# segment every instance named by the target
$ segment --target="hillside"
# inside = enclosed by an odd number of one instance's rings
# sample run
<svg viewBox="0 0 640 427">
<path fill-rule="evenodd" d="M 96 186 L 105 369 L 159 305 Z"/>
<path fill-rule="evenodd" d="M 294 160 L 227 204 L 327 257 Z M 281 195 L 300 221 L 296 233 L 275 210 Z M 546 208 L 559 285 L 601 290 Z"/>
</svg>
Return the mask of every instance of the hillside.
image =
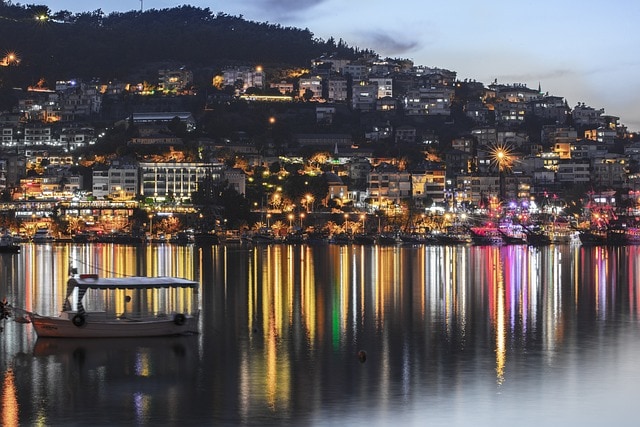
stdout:
<svg viewBox="0 0 640 427">
<path fill-rule="evenodd" d="M 0 11 L 0 52 L 16 52 L 21 61 L 19 70 L 9 70 L 1 76 L 4 87 L 33 85 L 43 77 L 46 81 L 75 77 L 81 78 L 124 79 L 134 76 L 157 78 L 157 64 L 174 64 L 185 65 L 194 70 L 205 69 L 217 71 L 220 67 L 236 63 L 307 67 L 311 59 L 327 52 L 335 52 L 348 59 L 363 53 L 356 48 L 349 47 L 342 41 L 316 39 L 310 30 L 248 21 L 240 17 L 189 6 L 159 10 L 135 11 L 105 15 L 98 11 L 73 14 L 66 11 L 51 13 L 46 6 L 18 5 L 2 2 Z"/>
</svg>

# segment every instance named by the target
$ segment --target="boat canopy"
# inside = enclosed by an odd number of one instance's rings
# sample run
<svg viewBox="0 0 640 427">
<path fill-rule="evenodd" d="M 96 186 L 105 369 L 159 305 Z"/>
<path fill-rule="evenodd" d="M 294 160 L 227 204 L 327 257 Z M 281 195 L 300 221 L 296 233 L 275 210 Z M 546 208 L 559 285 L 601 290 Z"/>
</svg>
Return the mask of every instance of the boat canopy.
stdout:
<svg viewBox="0 0 640 427">
<path fill-rule="evenodd" d="M 200 284 L 197 282 L 177 277 L 140 277 L 140 276 L 116 278 L 111 277 L 107 278 L 102 278 L 96 275 L 83 274 L 79 276 L 73 277 L 68 280 L 68 290 L 73 290 L 73 288 L 86 289 L 145 289 L 168 288 L 195 288 Z"/>
<path fill-rule="evenodd" d="M 67 285 L 67 290 L 64 304 L 63 305 L 63 311 L 67 311 L 71 310 L 71 304 L 70 297 L 73 293 L 74 289 L 78 289 L 77 301 L 78 305 L 78 312 L 83 315 L 85 310 L 82 304 L 82 300 L 88 289 L 114 290 L 119 289 L 139 289 L 137 290 L 152 289 L 190 288 L 198 291 L 198 282 L 176 277 L 143 277 L 137 276 L 116 278 L 112 277 L 106 278 L 102 278 L 94 274 L 82 274 L 69 278 Z"/>
</svg>

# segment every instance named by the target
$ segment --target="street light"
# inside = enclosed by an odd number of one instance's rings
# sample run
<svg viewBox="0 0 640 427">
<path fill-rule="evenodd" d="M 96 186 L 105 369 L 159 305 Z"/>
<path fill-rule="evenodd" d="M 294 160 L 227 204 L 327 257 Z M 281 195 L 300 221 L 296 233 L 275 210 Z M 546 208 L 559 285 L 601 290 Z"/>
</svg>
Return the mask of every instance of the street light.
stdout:
<svg viewBox="0 0 640 427">
<path fill-rule="evenodd" d="M 305 216 L 305 214 L 304 213 L 300 213 L 300 227 L 302 230 L 303 224 L 303 220 Z"/>
<path fill-rule="evenodd" d="M 362 221 L 362 232 L 365 233 L 365 223 L 366 215 L 364 214 L 363 213 L 360 217 Z"/>
<path fill-rule="evenodd" d="M 345 221 L 345 230 L 347 233 L 349 229 L 348 224 L 348 214 L 345 213 L 344 215 Z"/>
<path fill-rule="evenodd" d="M 150 232 L 149 232 L 152 237 L 153 233 L 153 214 L 149 214 L 148 217 L 150 220 Z"/>
<path fill-rule="evenodd" d="M 294 215 L 293 214 L 289 214 L 288 216 L 289 222 L 289 228 L 292 229 L 292 222 L 294 218 Z"/>
</svg>

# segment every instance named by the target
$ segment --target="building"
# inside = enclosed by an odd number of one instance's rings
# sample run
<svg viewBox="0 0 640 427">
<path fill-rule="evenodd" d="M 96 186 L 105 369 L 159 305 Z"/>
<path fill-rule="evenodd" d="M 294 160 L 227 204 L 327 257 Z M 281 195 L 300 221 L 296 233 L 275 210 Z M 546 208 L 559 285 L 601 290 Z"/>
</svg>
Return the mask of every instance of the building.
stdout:
<svg viewBox="0 0 640 427">
<path fill-rule="evenodd" d="M 197 190 L 198 184 L 203 180 L 205 176 L 210 175 L 216 181 L 221 181 L 224 165 L 219 163 L 164 162 L 160 163 L 143 162 L 139 165 L 140 169 L 139 194 L 144 197 L 152 199 L 155 201 L 166 201 L 185 202 L 189 200 L 193 192 Z"/>
<path fill-rule="evenodd" d="M 356 110 L 367 111 L 371 111 L 375 110 L 376 101 L 377 99 L 378 87 L 373 84 L 367 84 L 361 83 L 352 87 L 352 108 Z"/>
<path fill-rule="evenodd" d="M 310 100 L 318 100 L 322 98 L 322 79 L 318 76 L 309 76 L 311 77 L 300 78 L 299 83 L 299 98 L 304 98 L 308 90 L 311 94 Z"/>
<path fill-rule="evenodd" d="M 393 205 L 399 205 L 401 201 L 412 197 L 411 186 L 411 174 L 407 171 L 402 171 L 397 167 L 388 163 L 381 163 L 370 171 L 367 182 L 369 196 L 373 199 L 372 204 L 377 206 L 380 209 L 386 209 Z"/>
<path fill-rule="evenodd" d="M 369 77 L 368 79 L 370 84 L 377 86 L 377 93 L 376 98 L 379 99 L 387 97 L 393 97 L 393 81 L 391 77 L 388 76 L 384 77 Z"/>
<path fill-rule="evenodd" d="M 348 84 L 347 79 L 342 77 L 336 76 L 332 76 L 327 80 L 328 96 L 328 101 L 332 102 L 337 101 L 346 101 L 348 97 Z"/>
<path fill-rule="evenodd" d="M 417 207 L 428 207 L 435 203 L 440 204 L 444 202 L 445 186 L 446 177 L 445 176 L 445 168 L 441 165 L 434 165 L 432 166 L 424 165 L 411 171 L 411 181 L 412 197 Z"/>
<path fill-rule="evenodd" d="M 185 68 L 183 67 L 178 69 L 162 69 L 158 71 L 158 90 L 164 92 L 183 93 L 193 85 L 193 73 Z"/>
<path fill-rule="evenodd" d="M 224 86 L 231 86 L 236 88 L 237 93 L 244 93 L 248 88 L 253 87 L 261 89 L 265 87 L 266 77 L 262 67 L 251 68 L 249 67 L 239 67 L 237 68 L 229 68 L 224 70 L 223 73 Z"/>
<path fill-rule="evenodd" d="M 410 89 L 404 99 L 404 107 L 407 115 L 417 116 L 428 115 L 440 115 L 449 116 L 451 103 L 454 95 L 454 88 L 444 86 L 440 87 L 423 87 L 416 89 Z"/>
</svg>

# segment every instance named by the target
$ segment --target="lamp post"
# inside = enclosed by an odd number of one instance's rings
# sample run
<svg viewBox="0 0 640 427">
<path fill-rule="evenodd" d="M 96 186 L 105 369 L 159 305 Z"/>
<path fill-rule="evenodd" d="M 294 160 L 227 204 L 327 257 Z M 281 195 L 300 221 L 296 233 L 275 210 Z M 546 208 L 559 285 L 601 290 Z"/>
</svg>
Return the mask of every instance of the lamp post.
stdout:
<svg viewBox="0 0 640 427">
<path fill-rule="evenodd" d="M 289 222 L 289 228 L 292 229 L 292 222 L 294 218 L 294 215 L 293 214 L 289 214 L 288 216 Z"/>
<path fill-rule="evenodd" d="M 148 217 L 150 220 L 150 230 L 149 232 L 152 237 L 153 235 L 153 214 L 149 214 Z"/>
<path fill-rule="evenodd" d="M 345 222 L 345 232 L 349 233 L 348 232 L 349 229 L 348 224 L 348 214 L 344 214 Z"/>
<path fill-rule="evenodd" d="M 365 231 L 365 223 L 366 215 L 364 214 L 363 213 L 360 217 L 362 221 L 362 232 L 364 235 Z"/>
<path fill-rule="evenodd" d="M 305 214 L 304 213 L 300 213 L 300 227 L 302 230 L 303 226 L 303 220 L 305 216 Z"/>
</svg>

